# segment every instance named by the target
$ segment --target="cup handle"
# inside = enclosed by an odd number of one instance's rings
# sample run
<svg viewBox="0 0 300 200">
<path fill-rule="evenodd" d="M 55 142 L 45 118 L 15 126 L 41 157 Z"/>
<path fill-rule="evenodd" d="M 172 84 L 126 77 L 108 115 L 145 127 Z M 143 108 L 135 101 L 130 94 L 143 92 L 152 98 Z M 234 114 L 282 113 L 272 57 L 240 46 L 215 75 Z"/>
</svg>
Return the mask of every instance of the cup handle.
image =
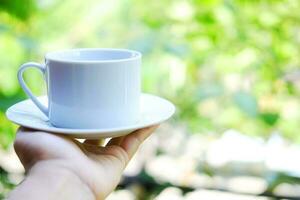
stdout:
<svg viewBox="0 0 300 200">
<path fill-rule="evenodd" d="M 44 65 L 37 63 L 33 62 L 29 62 L 24 64 L 23 64 L 18 71 L 18 73 L 17 75 L 19 83 L 21 87 L 28 96 L 39 109 L 40 109 L 47 117 L 49 112 L 48 108 L 43 105 L 33 94 L 28 87 L 25 81 L 24 82 L 23 74 L 26 69 L 32 67 L 37 69 L 41 71 L 44 76 L 45 74 L 46 69 Z"/>
</svg>

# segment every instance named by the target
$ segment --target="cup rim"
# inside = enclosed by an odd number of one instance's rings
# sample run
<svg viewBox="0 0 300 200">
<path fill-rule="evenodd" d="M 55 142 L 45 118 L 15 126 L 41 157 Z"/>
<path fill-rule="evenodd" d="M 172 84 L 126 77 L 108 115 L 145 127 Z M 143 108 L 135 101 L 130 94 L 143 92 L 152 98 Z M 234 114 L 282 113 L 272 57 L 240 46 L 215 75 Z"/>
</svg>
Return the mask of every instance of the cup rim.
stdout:
<svg viewBox="0 0 300 200">
<path fill-rule="evenodd" d="M 49 52 L 45 54 L 45 60 L 60 62 L 67 63 L 114 63 L 128 61 L 141 59 L 142 55 L 140 52 L 134 50 L 118 48 L 75 48 L 73 49 L 66 49 L 54 51 Z M 105 51 L 109 52 L 110 51 L 112 52 L 131 53 L 132 56 L 124 58 L 109 59 L 101 60 L 102 59 L 96 60 L 88 60 L 86 59 L 78 60 L 67 58 L 60 58 L 56 55 L 54 54 L 65 53 L 77 52 L 92 51 Z"/>
</svg>

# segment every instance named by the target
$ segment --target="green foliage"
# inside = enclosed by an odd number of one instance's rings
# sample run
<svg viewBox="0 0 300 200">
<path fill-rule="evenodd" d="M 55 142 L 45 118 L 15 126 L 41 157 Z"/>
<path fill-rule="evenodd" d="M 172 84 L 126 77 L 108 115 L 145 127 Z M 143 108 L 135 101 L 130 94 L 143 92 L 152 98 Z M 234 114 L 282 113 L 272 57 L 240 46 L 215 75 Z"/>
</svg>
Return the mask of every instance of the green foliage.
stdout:
<svg viewBox="0 0 300 200">
<path fill-rule="evenodd" d="M 15 187 L 15 185 L 10 182 L 12 181 L 10 181 L 8 176 L 10 175 L 1 167 L 0 168 L 0 185 L 1 189 L 0 198 L 2 200 L 3 198 L 4 200 L 7 195 L 7 193 Z"/>
<path fill-rule="evenodd" d="M 27 20 L 35 11 L 36 6 L 35 3 L 37 3 L 33 0 L 12 0 L 14 1 L 8 0 L 1 0 L 0 3 L 0 10 L 3 10 L 9 13 L 9 14 L 22 20 Z"/>
<path fill-rule="evenodd" d="M 261 113 L 261 115 L 260 115 L 262 120 L 267 124 L 271 126 L 275 125 L 276 123 L 279 119 L 279 115 L 276 113 Z"/>
<path fill-rule="evenodd" d="M 7 148 L 11 143 L 14 138 L 16 129 L 16 126 L 14 125 L 6 119 L 3 113 L 1 113 L 0 116 L 0 146 L 3 148 Z"/>
</svg>

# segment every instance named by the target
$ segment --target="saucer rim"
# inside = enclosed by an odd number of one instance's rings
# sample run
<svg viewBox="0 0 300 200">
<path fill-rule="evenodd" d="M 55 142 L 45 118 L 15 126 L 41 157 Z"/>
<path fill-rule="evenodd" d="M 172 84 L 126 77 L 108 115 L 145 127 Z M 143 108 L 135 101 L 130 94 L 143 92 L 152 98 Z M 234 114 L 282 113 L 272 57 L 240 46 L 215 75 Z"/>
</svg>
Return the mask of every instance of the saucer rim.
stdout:
<svg viewBox="0 0 300 200">
<path fill-rule="evenodd" d="M 176 109 L 173 103 L 168 100 L 158 96 L 152 94 L 146 93 L 141 93 L 141 96 L 147 96 L 151 98 L 155 98 L 160 100 L 158 101 L 163 101 L 167 103 L 170 108 L 169 109 L 170 111 L 167 116 L 158 120 L 153 120 L 150 122 L 146 124 L 140 123 L 141 121 L 135 123 L 131 125 L 117 127 L 111 128 L 88 129 L 81 129 L 61 128 L 48 125 L 47 128 L 40 127 L 40 128 L 35 127 L 27 124 L 25 125 L 11 118 L 14 118 L 11 116 L 14 111 L 12 111 L 13 107 L 19 103 L 23 103 L 27 101 L 31 101 L 30 99 L 26 99 L 16 103 L 9 107 L 6 111 L 6 117 L 12 122 L 18 125 L 23 126 L 29 128 L 45 131 L 49 131 L 55 133 L 61 133 L 65 135 L 66 135 L 95 134 L 103 133 L 105 135 L 110 133 L 119 132 L 123 132 L 131 130 L 135 130 L 140 128 L 147 127 L 153 125 L 158 124 L 168 119 L 175 113 Z M 39 96 L 37 98 L 43 98 L 46 96 Z"/>
</svg>

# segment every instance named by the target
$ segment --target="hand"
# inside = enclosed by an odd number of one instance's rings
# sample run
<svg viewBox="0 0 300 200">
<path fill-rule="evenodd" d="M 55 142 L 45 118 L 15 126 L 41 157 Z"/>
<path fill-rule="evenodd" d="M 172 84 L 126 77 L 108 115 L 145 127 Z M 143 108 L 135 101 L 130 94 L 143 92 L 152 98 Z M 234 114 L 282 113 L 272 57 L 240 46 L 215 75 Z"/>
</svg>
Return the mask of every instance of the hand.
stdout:
<svg viewBox="0 0 300 200">
<path fill-rule="evenodd" d="M 38 177 L 33 182 L 43 181 L 43 176 L 46 180 L 46 174 L 51 174 L 58 177 L 64 176 L 65 173 L 70 178 L 70 183 L 73 179 L 80 182 L 89 189 L 96 199 L 103 199 L 109 195 L 115 188 L 119 182 L 123 171 L 130 160 L 140 145 L 158 126 L 153 126 L 135 131 L 128 135 L 111 139 L 104 147 L 99 144 L 100 140 L 86 140 L 82 143 L 74 139 L 69 138 L 65 136 L 44 132 L 26 129 L 21 127 L 17 134 L 14 146 L 17 154 L 25 169 L 27 177 L 34 176 Z M 37 183 L 38 187 L 43 184 Z M 54 176 L 49 175 L 49 179 Z"/>
</svg>

